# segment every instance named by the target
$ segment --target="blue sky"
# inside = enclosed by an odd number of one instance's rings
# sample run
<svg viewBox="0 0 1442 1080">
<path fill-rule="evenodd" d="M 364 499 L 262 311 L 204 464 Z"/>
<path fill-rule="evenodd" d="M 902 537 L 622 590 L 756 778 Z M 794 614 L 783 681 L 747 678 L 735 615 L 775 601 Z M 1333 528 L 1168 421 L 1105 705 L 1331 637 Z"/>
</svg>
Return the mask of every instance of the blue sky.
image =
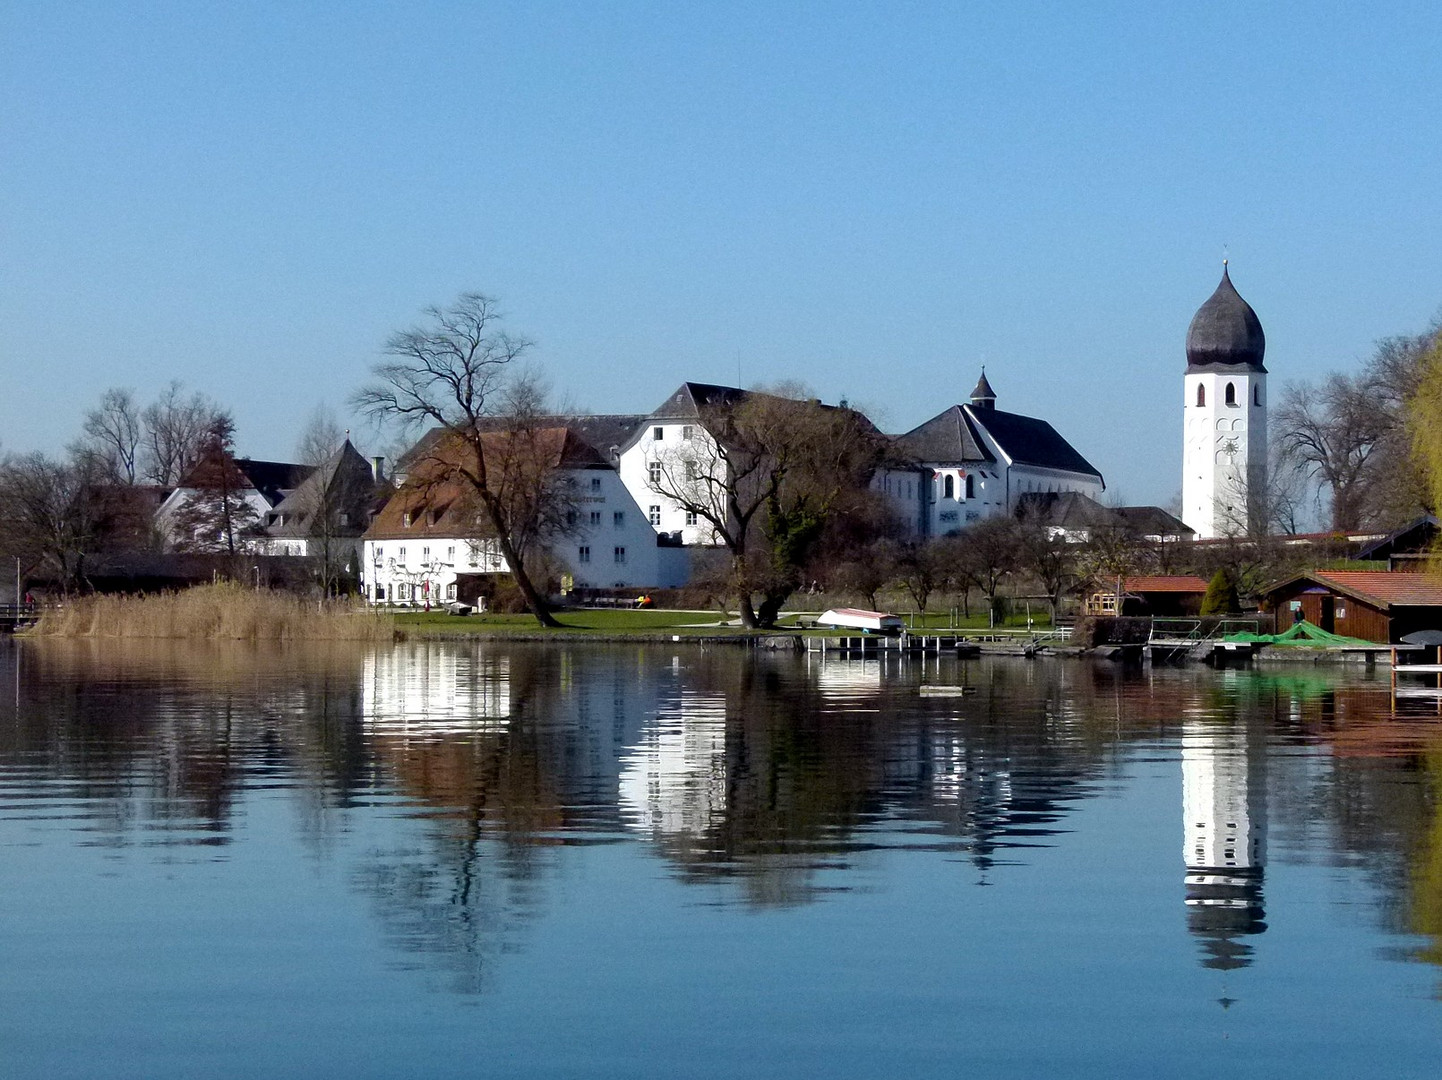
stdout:
<svg viewBox="0 0 1442 1080">
<path fill-rule="evenodd" d="M 318 403 L 342 412 L 390 332 L 466 289 L 497 295 L 561 395 L 592 411 L 649 411 L 683 379 L 736 383 L 794 379 L 867 408 L 888 431 L 908 429 L 968 395 L 983 362 L 1003 408 L 1047 418 L 1102 470 L 1114 495 L 1165 504 L 1180 490 L 1182 344 L 1191 315 L 1216 286 L 1225 245 L 1236 285 L 1262 318 L 1274 384 L 1359 365 L 1380 336 L 1424 329 L 1442 306 L 1441 4 L 573 3 L 0 3 L 0 450 L 60 449 L 106 386 L 131 386 L 145 399 L 176 377 L 233 409 L 243 454 L 285 458 Z"/>
</svg>

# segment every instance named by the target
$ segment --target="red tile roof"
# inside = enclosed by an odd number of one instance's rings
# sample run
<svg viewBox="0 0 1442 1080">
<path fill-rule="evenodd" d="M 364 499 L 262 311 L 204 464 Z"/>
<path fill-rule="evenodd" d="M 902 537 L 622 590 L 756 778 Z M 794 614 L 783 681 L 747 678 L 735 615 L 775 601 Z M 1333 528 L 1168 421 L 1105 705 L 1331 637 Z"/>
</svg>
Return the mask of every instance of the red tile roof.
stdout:
<svg viewBox="0 0 1442 1080">
<path fill-rule="evenodd" d="M 1165 593 L 1204 594 L 1208 586 L 1207 582 L 1199 577 L 1187 575 L 1144 575 L 1125 578 L 1125 591 L 1132 594 L 1149 593 Z"/>
<path fill-rule="evenodd" d="M 1390 606 L 1442 606 L 1442 577 L 1418 572 L 1368 571 L 1349 571 L 1329 570 L 1305 575 L 1323 584 L 1384 609 Z"/>
</svg>

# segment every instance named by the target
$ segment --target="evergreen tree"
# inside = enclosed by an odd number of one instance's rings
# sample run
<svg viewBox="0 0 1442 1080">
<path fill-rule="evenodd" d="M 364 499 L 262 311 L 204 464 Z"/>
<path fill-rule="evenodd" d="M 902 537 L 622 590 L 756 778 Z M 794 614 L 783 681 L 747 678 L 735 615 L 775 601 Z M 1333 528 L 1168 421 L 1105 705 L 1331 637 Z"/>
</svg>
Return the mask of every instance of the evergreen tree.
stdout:
<svg viewBox="0 0 1442 1080">
<path fill-rule="evenodd" d="M 1241 610 L 1236 585 L 1230 573 L 1224 569 L 1218 569 L 1209 583 L 1201 605 L 1200 613 L 1203 617 L 1217 615 L 1237 613 Z"/>
</svg>

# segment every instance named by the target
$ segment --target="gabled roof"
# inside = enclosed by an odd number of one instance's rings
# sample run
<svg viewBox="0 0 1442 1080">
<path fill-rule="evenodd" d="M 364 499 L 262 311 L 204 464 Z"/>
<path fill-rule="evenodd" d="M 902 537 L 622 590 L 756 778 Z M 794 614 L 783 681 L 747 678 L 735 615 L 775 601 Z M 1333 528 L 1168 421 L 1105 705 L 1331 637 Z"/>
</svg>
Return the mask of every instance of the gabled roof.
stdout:
<svg viewBox="0 0 1442 1080">
<path fill-rule="evenodd" d="M 266 527 L 266 533 L 276 536 L 309 536 L 316 510 L 329 506 L 346 514 L 351 523 L 349 531 L 357 536 L 366 523 L 375 484 L 371 467 L 347 438 L 342 446 L 283 498 L 271 511 L 278 521 Z"/>
<path fill-rule="evenodd" d="M 488 535 L 490 531 L 467 483 L 452 471 L 470 452 L 458 433 L 444 432 L 432 441 L 425 456 L 414 460 L 405 481 L 381 509 L 364 535 L 365 539 L 473 538 Z M 546 427 L 530 433 L 536 438 L 535 451 L 544 467 L 556 469 L 611 468 L 603 456 L 568 427 Z M 511 432 L 488 432 L 481 436 L 488 455 L 504 456 Z"/>
<path fill-rule="evenodd" d="M 605 458 L 610 459 L 613 449 L 619 450 L 646 421 L 648 416 L 641 414 L 597 414 L 593 415 L 579 415 L 557 419 L 565 424 L 571 431 L 590 445 Z"/>
<path fill-rule="evenodd" d="M 976 433 L 969 418 L 959 405 L 955 405 L 894 440 L 899 450 L 920 463 L 950 463 L 994 462 L 995 458 L 984 445 Z"/>
<path fill-rule="evenodd" d="M 1362 560 L 1377 560 L 1386 559 L 1398 554 L 1423 553 L 1433 544 L 1442 525 L 1434 515 L 1426 514 L 1382 538 L 1365 544 L 1355 556 Z"/>
<path fill-rule="evenodd" d="M 1117 519 L 1113 510 L 1081 493 L 1068 491 L 1064 492 L 1031 492 L 1020 495 L 1017 500 L 1017 509 L 1019 514 L 1039 516 L 1046 524 L 1060 528 L 1075 530 L 1117 524 Z"/>
<path fill-rule="evenodd" d="M 1329 570 L 1299 574 L 1266 590 L 1268 598 L 1289 591 L 1297 584 L 1309 581 L 1384 611 L 1394 607 L 1442 607 L 1442 577 L 1430 574 L 1389 571 L 1357 571 Z"/>
<path fill-rule="evenodd" d="M 719 407 L 734 404 L 750 396 L 750 392 L 738 388 L 712 384 L 685 382 L 649 416 L 658 419 L 698 418 L 703 407 Z"/>
<path fill-rule="evenodd" d="M 1151 506 L 1129 506 L 1113 508 L 1126 531 L 1138 536 L 1171 536 L 1186 537 L 1194 535 L 1196 532 L 1175 516 L 1159 507 Z"/>
<path fill-rule="evenodd" d="M 982 428 L 1014 463 L 1095 476 L 1100 482 L 1101 474 L 1046 421 L 991 408 L 982 409 L 963 404 L 962 408 L 973 422 Z"/>
</svg>

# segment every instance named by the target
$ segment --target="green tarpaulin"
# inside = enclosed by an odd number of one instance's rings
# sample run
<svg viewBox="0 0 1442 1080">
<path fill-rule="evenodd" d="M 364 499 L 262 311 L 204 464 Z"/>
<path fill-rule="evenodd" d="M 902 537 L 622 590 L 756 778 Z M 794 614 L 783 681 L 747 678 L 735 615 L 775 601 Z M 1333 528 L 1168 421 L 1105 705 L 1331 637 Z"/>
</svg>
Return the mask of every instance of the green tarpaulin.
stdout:
<svg viewBox="0 0 1442 1080">
<path fill-rule="evenodd" d="M 1303 620 L 1281 634 L 1270 635 L 1242 632 L 1222 637 L 1223 642 L 1301 647 L 1329 647 L 1333 648 L 1362 647 L 1378 648 L 1377 643 L 1355 638 L 1334 634 Z"/>
</svg>

